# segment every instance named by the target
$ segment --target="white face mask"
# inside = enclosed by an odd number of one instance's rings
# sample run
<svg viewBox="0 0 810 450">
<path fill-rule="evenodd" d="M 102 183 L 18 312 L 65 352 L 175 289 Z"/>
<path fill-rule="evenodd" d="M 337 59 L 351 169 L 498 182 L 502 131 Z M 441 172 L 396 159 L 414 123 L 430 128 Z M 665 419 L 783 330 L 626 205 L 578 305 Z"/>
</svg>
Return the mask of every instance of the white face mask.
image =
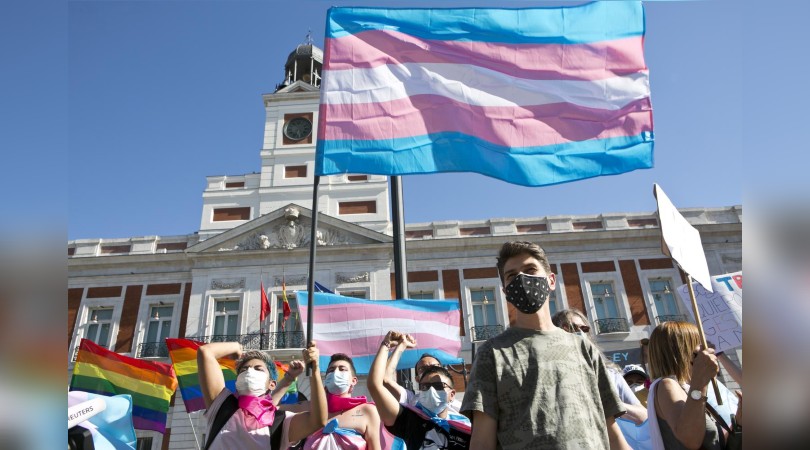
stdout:
<svg viewBox="0 0 810 450">
<path fill-rule="evenodd" d="M 334 395 L 340 395 L 346 392 L 350 389 L 352 376 L 350 371 L 341 371 L 337 369 L 327 374 L 324 380 L 324 385 L 329 392 Z"/>
<path fill-rule="evenodd" d="M 427 391 L 418 391 L 417 398 L 418 403 L 426 409 L 437 415 L 446 409 L 449 403 L 448 398 L 448 394 L 445 390 L 437 391 L 431 386 Z"/>
<path fill-rule="evenodd" d="M 259 396 L 264 395 L 267 390 L 267 383 L 269 379 L 269 372 L 261 371 L 251 368 L 248 369 L 239 374 L 236 381 L 236 388 L 239 395 L 246 395 Z"/>
</svg>

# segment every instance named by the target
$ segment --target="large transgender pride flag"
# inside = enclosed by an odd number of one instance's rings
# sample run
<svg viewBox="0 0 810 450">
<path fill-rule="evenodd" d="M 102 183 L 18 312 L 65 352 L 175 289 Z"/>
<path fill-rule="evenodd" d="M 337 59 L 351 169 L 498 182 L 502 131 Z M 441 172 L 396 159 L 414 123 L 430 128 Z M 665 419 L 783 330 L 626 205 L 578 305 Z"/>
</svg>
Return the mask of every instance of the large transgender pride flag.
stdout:
<svg viewBox="0 0 810 450">
<path fill-rule="evenodd" d="M 405 350 L 396 369 L 406 369 L 414 367 L 420 356 L 428 352 L 445 364 L 460 364 L 464 360 L 458 357 L 461 346 L 459 332 L 460 315 L 458 300 L 368 300 L 323 293 L 315 293 L 313 306 L 314 336 L 321 356 L 319 363 L 321 370 L 325 370 L 333 353 L 344 353 L 352 357 L 357 373 L 367 374 L 383 338 L 390 329 L 413 335 L 417 341 L 417 348 Z M 306 333 L 308 296 L 307 291 L 296 291 L 302 322 Z"/>
<path fill-rule="evenodd" d="M 475 172 L 525 186 L 548 185 L 603 175 L 616 174 L 653 166 L 653 125 L 648 72 L 643 56 L 644 14 L 641 2 L 616 1 L 557 8 L 507 9 L 487 8 L 445 9 L 331 8 L 328 12 L 316 159 L 316 175 L 351 173 L 399 175 L 441 172 Z"/>
</svg>

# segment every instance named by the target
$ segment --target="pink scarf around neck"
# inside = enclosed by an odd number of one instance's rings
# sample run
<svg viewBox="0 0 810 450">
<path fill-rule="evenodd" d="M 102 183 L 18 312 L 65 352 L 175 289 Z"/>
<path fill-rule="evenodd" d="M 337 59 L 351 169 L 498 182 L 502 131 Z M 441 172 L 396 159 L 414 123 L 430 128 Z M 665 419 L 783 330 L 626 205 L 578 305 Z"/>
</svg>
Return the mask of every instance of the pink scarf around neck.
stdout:
<svg viewBox="0 0 810 450">
<path fill-rule="evenodd" d="M 328 410 L 329 413 L 346 411 L 362 404 L 368 403 L 366 396 L 352 397 L 342 397 L 332 394 L 327 391 L 326 395 Z"/>
<path fill-rule="evenodd" d="M 238 403 L 240 408 L 252 416 L 263 426 L 272 426 L 274 421 L 276 408 L 271 399 L 264 397 L 258 397 L 247 395 L 238 396 Z"/>
</svg>

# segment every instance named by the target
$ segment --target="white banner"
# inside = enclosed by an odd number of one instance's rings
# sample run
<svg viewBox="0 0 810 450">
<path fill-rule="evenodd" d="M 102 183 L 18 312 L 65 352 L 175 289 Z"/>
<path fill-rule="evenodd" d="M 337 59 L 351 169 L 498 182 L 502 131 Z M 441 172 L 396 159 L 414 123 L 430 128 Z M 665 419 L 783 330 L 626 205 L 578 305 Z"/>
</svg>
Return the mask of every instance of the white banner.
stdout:
<svg viewBox="0 0 810 450">
<path fill-rule="evenodd" d="M 699 283 L 692 283 L 705 335 L 708 342 L 714 345 L 717 352 L 742 347 L 742 271 L 711 277 L 711 282 L 714 292 L 710 292 L 702 287 Z M 687 309 L 694 319 L 688 288 L 685 284 L 678 288 L 679 294 Z"/>
</svg>

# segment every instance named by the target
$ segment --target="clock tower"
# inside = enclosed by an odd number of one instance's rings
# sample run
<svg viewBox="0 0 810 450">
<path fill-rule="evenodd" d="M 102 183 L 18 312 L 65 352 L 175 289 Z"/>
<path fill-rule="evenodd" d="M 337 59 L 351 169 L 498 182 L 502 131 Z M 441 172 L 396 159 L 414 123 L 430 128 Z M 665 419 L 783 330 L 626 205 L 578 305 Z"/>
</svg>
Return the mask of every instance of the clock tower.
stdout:
<svg viewBox="0 0 810 450">
<path fill-rule="evenodd" d="M 315 166 L 315 152 L 323 59 L 323 51 L 312 43 L 308 35 L 307 40 L 290 52 L 285 63 L 283 81 L 275 86 L 274 92 L 263 95 L 266 117 L 261 155 L 261 172 L 251 174 L 208 177 L 208 186 L 203 195 L 204 204 L 199 238 L 205 239 L 285 207 L 291 203 L 311 209 Z M 320 212 L 383 233 L 392 234 L 387 177 L 379 175 L 347 174 L 320 177 L 318 208 Z"/>
</svg>

